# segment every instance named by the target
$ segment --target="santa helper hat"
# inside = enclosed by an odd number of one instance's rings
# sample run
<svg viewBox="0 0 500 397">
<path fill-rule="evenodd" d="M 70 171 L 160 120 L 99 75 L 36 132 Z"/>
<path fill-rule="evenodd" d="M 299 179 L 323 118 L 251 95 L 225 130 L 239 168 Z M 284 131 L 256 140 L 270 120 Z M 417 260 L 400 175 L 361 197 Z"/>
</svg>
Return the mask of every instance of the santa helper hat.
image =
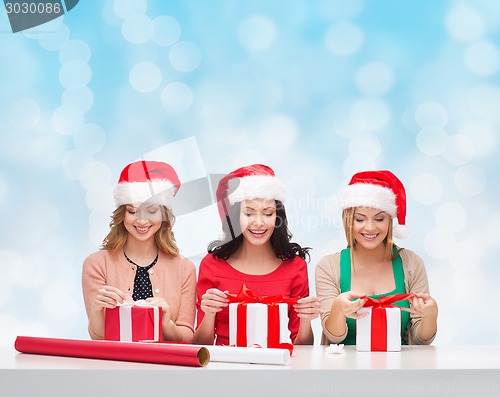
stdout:
<svg viewBox="0 0 500 397">
<path fill-rule="evenodd" d="M 274 171 L 268 166 L 261 164 L 255 164 L 240 168 L 230 173 L 220 180 L 216 192 L 217 203 L 220 217 L 223 221 L 227 215 L 228 208 L 238 202 L 245 200 L 260 199 L 285 201 L 286 197 L 285 189 L 283 184 L 275 175 Z"/>
<path fill-rule="evenodd" d="M 368 171 L 360 172 L 354 175 L 348 185 L 342 192 L 340 198 L 340 205 L 342 209 L 354 207 L 367 207 L 379 209 L 387 213 L 397 220 L 398 224 L 393 227 L 393 236 L 402 239 L 408 237 L 409 231 L 406 226 L 406 194 L 405 189 L 402 183 L 391 171 L 385 170 L 379 170 L 377 171 Z"/>
<path fill-rule="evenodd" d="M 117 207 L 123 205 L 148 203 L 162 205 L 172 210 L 173 202 L 173 198 L 181 185 L 178 177 L 173 167 L 166 163 L 162 162 L 141 160 L 127 165 L 121 172 L 118 183 L 114 189 L 114 198 Z"/>
</svg>

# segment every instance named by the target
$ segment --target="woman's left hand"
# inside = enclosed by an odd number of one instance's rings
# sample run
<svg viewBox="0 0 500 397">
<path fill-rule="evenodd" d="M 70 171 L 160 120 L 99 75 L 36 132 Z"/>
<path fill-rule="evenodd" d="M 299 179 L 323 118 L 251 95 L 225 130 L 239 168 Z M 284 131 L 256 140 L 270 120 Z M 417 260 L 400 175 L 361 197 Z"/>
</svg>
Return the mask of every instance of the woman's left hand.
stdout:
<svg viewBox="0 0 500 397">
<path fill-rule="evenodd" d="M 164 298 L 156 297 L 157 298 L 153 297 L 151 298 L 147 298 L 146 301 L 151 304 L 157 306 L 161 307 L 162 311 L 162 321 L 165 325 L 166 324 L 170 321 L 170 307 L 166 300 Z"/>
<path fill-rule="evenodd" d="M 302 320 L 308 320 L 310 321 L 318 317 L 320 312 L 320 304 L 318 298 L 314 296 L 308 296 L 310 297 L 300 298 L 294 306 L 295 311 L 298 313 L 298 317 Z"/>
<path fill-rule="evenodd" d="M 411 298 L 410 301 L 411 307 L 408 311 L 412 313 L 420 315 L 422 318 L 427 317 L 437 317 L 438 310 L 437 303 L 429 294 L 422 294 L 414 293 L 415 297 Z"/>
</svg>

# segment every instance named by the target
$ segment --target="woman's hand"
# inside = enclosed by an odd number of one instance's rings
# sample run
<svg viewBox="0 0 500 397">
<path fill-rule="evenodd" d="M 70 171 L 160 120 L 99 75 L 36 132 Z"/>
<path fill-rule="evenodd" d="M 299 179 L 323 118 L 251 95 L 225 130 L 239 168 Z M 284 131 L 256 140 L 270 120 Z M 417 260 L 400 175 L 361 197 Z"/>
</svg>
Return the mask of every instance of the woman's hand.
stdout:
<svg viewBox="0 0 500 397">
<path fill-rule="evenodd" d="M 211 288 L 206 291 L 202 296 L 200 304 L 201 310 L 205 313 L 216 313 L 221 311 L 223 307 L 227 307 L 229 301 L 226 294 L 228 291 L 223 292 L 215 288 Z"/>
<path fill-rule="evenodd" d="M 310 321 L 318 317 L 320 312 L 320 304 L 318 298 L 313 296 L 303 298 L 299 299 L 294 306 L 295 311 L 298 313 L 298 317 L 302 320 L 306 320 Z"/>
<path fill-rule="evenodd" d="M 358 315 L 357 311 L 363 306 L 366 301 L 366 294 L 362 294 L 351 291 L 348 291 L 337 296 L 335 303 L 336 309 L 340 312 L 346 317 L 355 319 L 359 319 L 364 317 L 369 314 L 367 312 Z M 352 300 L 357 297 L 359 299 Z"/>
<path fill-rule="evenodd" d="M 122 302 L 126 299 L 130 297 L 120 290 L 120 289 L 106 285 L 104 285 L 98 292 L 94 301 L 94 307 L 99 310 L 103 310 L 104 308 L 108 308 L 113 309 L 119 304 L 124 303 Z"/>
<path fill-rule="evenodd" d="M 146 303 L 147 302 L 162 309 L 162 320 L 164 324 L 170 323 L 169 322 L 171 318 L 170 311 L 170 307 L 166 300 L 164 298 L 158 297 L 151 297 L 146 299 Z"/>
<path fill-rule="evenodd" d="M 420 315 L 423 318 L 437 318 L 438 310 L 437 302 L 428 294 L 419 294 L 415 293 L 413 298 L 409 299 L 411 305 L 410 309 L 403 309 L 411 313 Z"/>
</svg>

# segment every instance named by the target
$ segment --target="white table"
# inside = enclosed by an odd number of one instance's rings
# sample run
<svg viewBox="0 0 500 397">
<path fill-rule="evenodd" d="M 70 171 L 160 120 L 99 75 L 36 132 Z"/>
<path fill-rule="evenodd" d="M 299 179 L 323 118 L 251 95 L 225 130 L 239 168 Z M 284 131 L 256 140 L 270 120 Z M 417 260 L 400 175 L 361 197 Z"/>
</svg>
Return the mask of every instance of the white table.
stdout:
<svg viewBox="0 0 500 397">
<path fill-rule="evenodd" d="M 18 353 L 12 348 L 0 347 L 0 392 L 2 396 L 117 396 L 238 396 L 321 396 L 325 395 L 416 396 L 500 396 L 500 346 L 404 346 L 401 352 L 357 352 L 353 346 L 346 347 L 344 355 L 329 355 L 324 352 L 325 346 L 296 346 L 288 366 L 219 363 L 213 362 L 202 368 L 35 355 Z"/>
</svg>

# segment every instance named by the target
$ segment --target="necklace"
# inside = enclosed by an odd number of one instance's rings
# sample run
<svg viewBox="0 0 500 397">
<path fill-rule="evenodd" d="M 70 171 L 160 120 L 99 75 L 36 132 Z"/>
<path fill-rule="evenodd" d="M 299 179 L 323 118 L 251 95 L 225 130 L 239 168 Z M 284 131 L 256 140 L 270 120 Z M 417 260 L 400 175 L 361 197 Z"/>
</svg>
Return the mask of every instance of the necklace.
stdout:
<svg viewBox="0 0 500 397">
<path fill-rule="evenodd" d="M 129 258 L 125 252 L 124 250 L 123 252 L 125 257 L 128 262 L 138 267 L 139 268 L 144 267 L 137 264 Z M 158 251 L 157 254 L 155 258 L 152 263 L 145 267 L 145 268 L 149 269 L 150 268 L 156 264 L 158 260 Z"/>
</svg>

